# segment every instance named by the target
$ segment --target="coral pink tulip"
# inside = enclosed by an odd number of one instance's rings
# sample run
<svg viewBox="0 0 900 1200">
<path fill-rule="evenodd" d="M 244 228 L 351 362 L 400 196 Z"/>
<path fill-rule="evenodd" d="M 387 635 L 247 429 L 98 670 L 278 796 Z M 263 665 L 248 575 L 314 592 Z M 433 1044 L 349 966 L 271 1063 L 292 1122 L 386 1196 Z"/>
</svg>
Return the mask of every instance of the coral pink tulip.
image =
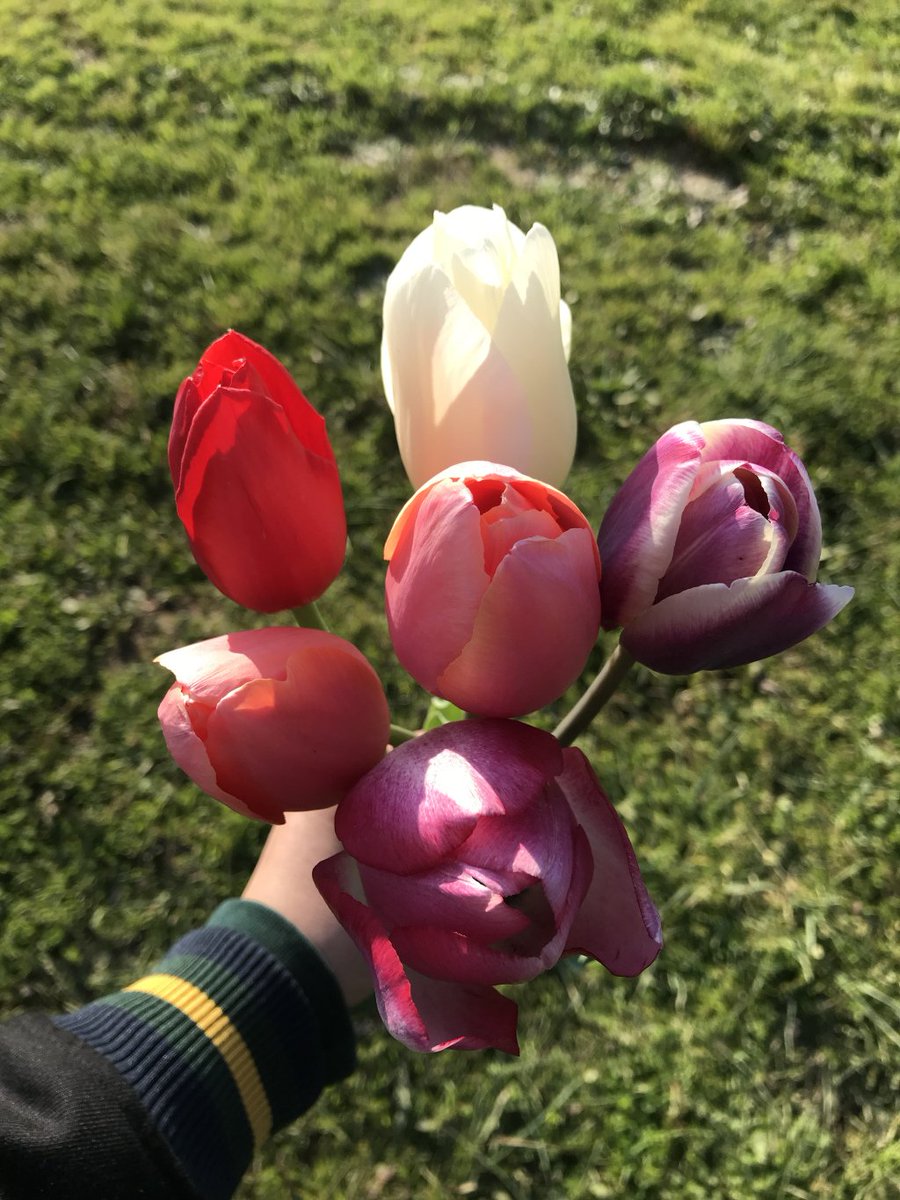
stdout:
<svg viewBox="0 0 900 1200">
<path fill-rule="evenodd" d="M 176 506 L 197 563 L 221 592 L 243 606 L 265 612 L 306 605 L 322 594 L 340 571 L 345 553 L 346 527 L 339 476 L 322 417 L 312 407 L 281 363 L 260 345 L 231 330 L 206 349 L 194 374 L 183 381 L 177 395 L 169 443 L 169 463 L 176 494 Z"/>
<path fill-rule="evenodd" d="M 590 955 L 618 975 L 636 975 L 655 959 L 661 945 L 659 918 L 644 886 L 627 834 L 581 751 L 562 748 L 551 734 L 511 720 L 471 720 L 447 724 L 395 749 L 348 793 L 337 809 L 336 830 L 345 850 L 314 868 L 315 883 L 370 965 L 382 1018 L 392 1035 L 416 1051 L 495 1048 L 517 1054 L 515 1002 L 495 990 L 495 985 L 530 980 L 570 953 Z"/>
<path fill-rule="evenodd" d="M 336 803 L 383 755 L 389 735 L 389 711 L 380 681 L 365 657 L 349 643 L 330 633 L 297 627 L 274 627 L 228 634 L 170 651 L 156 659 L 177 677 L 158 708 L 167 747 L 182 770 L 207 793 L 243 814 L 281 824 L 284 812 L 320 808 Z"/>
<path fill-rule="evenodd" d="M 675 674 L 740 665 L 781 652 L 820 629 L 849 602 L 854 589 L 814 583 L 821 547 L 821 525 L 814 492 L 801 460 L 785 444 L 779 431 L 752 420 L 721 420 L 701 424 L 691 421 L 673 427 L 649 450 L 614 497 L 600 527 L 598 541 L 604 564 L 602 591 L 604 627 L 623 627 L 622 646 L 637 660 L 658 671 Z"/>
<path fill-rule="evenodd" d="M 387 542 L 386 609 L 392 640 L 400 662 L 424 688 L 474 714 L 507 718 L 532 711 L 556 699 L 580 675 L 598 633 L 600 561 L 591 528 L 580 510 L 558 490 L 501 465 L 472 461 L 445 470 L 420 488 L 399 514 Z"/>
</svg>

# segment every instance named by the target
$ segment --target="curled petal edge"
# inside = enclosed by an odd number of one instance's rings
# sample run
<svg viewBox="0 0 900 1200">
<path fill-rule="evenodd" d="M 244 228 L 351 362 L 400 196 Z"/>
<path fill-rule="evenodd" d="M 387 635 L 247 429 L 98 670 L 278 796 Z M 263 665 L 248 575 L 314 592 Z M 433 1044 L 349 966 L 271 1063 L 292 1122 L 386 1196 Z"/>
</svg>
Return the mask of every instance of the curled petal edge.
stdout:
<svg viewBox="0 0 900 1200">
<path fill-rule="evenodd" d="M 362 891 L 354 860 L 344 851 L 316 865 L 312 877 L 324 899 L 363 955 L 372 974 L 379 1013 L 391 1036 L 416 1052 L 436 1052 L 447 1049 L 483 1049 L 492 1047 L 514 1055 L 519 1054 L 516 1036 L 517 1005 L 488 986 L 450 983 L 429 979 L 405 968 L 378 916 L 358 897 Z"/>
<path fill-rule="evenodd" d="M 558 783 L 590 845 L 594 866 L 591 884 L 572 925 L 565 952 L 589 954 L 616 976 L 636 976 L 655 960 L 663 944 L 659 915 L 647 891 L 627 832 L 618 814 L 600 786 L 586 757 L 576 747 L 563 750 L 565 767 Z"/>
<path fill-rule="evenodd" d="M 731 584 L 706 584 L 665 598 L 637 617 L 624 629 L 620 643 L 637 661 L 664 674 L 688 674 L 699 670 L 735 667 L 775 655 L 802 641 L 825 626 L 851 600 L 855 589 L 846 586 L 810 584 L 802 574 L 789 571 L 773 575 L 736 580 Z"/>
</svg>

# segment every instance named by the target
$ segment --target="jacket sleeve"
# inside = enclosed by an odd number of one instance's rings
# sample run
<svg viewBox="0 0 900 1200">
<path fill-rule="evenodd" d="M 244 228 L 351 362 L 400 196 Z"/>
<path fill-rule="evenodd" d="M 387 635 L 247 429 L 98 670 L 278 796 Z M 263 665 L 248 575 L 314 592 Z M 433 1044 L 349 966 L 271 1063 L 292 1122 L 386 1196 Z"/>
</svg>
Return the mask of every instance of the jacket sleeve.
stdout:
<svg viewBox="0 0 900 1200">
<path fill-rule="evenodd" d="M 133 1200 L 225 1200 L 232 1195 L 257 1148 L 273 1133 L 311 1106 L 324 1086 L 347 1076 L 356 1064 L 352 1026 L 337 983 L 316 952 L 284 918 L 260 904 L 234 900 L 221 905 L 206 926 L 183 937 L 152 972 L 124 989 L 63 1017 L 22 1016 L 0 1027 L 0 1200 Z"/>
</svg>

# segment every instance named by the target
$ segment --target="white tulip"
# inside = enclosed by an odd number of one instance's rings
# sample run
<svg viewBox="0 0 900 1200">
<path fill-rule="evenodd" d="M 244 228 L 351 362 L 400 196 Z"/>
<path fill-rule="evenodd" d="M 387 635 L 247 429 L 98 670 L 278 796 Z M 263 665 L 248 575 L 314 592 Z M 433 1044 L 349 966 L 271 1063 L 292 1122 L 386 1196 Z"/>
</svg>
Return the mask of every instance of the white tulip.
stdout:
<svg viewBox="0 0 900 1200">
<path fill-rule="evenodd" d="M 558 258 L 554 241 L 545 226 L 535 223 L 526 235 L 495 205 L 492 210 L 472 205 L 434 214 L 433 224 L 413 239 L 391 274 L 386 287 L 381 364 L 386 397 L 394 417 L 401 457 L 415 488 L 448 466 L 464 461 L 479 460 L 503 464 L 555 486 L 562 484 L 572 464 L 576 439 L 575 403 L 567 366 L 571 334 L 571 313 L 561 298 Z"/>
</svg>

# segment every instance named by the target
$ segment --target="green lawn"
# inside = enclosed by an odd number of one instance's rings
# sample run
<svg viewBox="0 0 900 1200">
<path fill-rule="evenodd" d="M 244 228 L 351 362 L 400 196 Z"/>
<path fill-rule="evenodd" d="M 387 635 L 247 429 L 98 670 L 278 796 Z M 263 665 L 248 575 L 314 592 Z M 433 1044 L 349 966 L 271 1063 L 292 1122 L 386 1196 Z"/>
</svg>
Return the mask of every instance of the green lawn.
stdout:
<svg viewBox="0 0 900 1200">
<path fill-rule="evenodd" d="M 856 600 L 821 634 L 777 659 L 734 671 L 671 680 L 639 670 L 582 743 L 629 826 L 668 941 L 657 963 L 636 982 L 573 965 L 519 990 L 522 1054 L 415 1056 L 385 1038 L 373 1010 L 360 1013 L 361 1070 L 264 1151 L 240 1198 L 634 1200 L 889 1200 L 900 1171 L 900 989 L 897 808 L 900 287 L 900 32 L 891 0 L 626 0 L 447 2 L 441 0 L 197 1 L 0 0 L 0 453 L 3 529 L 0 545 L 0 1002 L 5 1011 L 70 1007 L 133 978 L 175 937 L 242 886 L 264 832 L 202 796 L 168 760 L 154 712 L 169 679 L 151 658 L 180 643 L 266 621 L 223 600 L 194 566 L 174 511 L 164 452 L 174 390 L 208 341 L 232 324 L 276 351 L 327 418 L 342 469 L 352 543 L 347 569 L 322 607 L 383 673 L 398 721 L 414 723 L 426 702 L 393 661 L 381 608 L 381 543 L 408 491 L 381 392 L 378 358 L 382 288 L 393 261 L 437 207 L 497 201 L 522 225 L 541 220 L 555 234 L 574 325 L 572 368 L 580 414 L 579 453 L 567 490 L 594 521 L 647 444 L 678 419 L 753 416 L 780 427 L 808 464 L 822 508 L 826 547 L 820 578 L 857 587 Z"/>
</svg>

